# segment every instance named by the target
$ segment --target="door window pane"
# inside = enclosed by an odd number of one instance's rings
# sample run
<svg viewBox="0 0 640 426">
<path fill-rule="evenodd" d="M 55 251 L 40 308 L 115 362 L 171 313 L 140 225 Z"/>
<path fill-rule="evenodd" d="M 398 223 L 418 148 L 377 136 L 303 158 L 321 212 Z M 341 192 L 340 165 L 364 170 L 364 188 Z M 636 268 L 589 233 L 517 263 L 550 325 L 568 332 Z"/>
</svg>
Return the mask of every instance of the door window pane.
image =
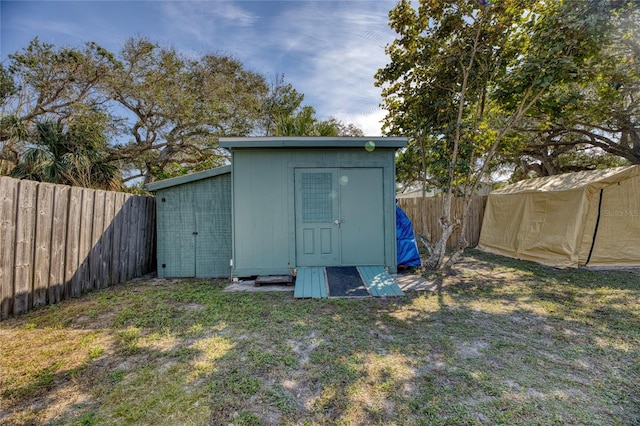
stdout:
<svg viewBox="0 0 640 426">
<path fill-rule="evenodd" d="M 325 223 L 333 221 L 333 201 L 335 197 L 332 197 L 333 193 L 333 181 L 331 173 L 325 173 L 320 172 L 316 173 L 303 173 L 301 182 L 302 190 L 302 210 L 303 222 L 308 223 L 315 223 L 320 222 Z"/>
</svg>

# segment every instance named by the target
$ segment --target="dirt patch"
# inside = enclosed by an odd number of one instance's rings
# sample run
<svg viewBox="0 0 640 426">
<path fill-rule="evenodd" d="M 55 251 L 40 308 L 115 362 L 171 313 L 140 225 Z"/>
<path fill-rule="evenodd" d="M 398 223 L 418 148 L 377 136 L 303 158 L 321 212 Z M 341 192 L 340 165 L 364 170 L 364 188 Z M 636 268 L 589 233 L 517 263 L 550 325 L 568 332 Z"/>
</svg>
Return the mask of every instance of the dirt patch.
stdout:
<svg viewBox="0 0 640 426">
<path fill-rule="evenodd" d="M 457 353 L 459 357 L 466 358 L 475 358 L 484 356 L 483 351 L 489 348 L 489 344 L 484 341 L 473 341 L 471 342 L 456 342 Z"/>
<path fill-rule="evenodd" d="M 298 359 L 299 365 L 303 367 L 308 363 L 310 355 L 323 341 L 316 339 L 316 334 L 317 333 L 313 332 L 305 338 L 300 340 L 287 340 L 287 342 L 291 347 L 296 354 Z"/>
</svg>

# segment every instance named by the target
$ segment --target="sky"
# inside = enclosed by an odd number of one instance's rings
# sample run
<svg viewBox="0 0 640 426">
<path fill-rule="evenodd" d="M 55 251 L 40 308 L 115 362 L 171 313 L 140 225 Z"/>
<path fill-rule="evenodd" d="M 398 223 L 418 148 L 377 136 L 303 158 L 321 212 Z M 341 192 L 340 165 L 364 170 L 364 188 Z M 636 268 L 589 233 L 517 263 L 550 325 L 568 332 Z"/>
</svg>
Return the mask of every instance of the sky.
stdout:
<svg viewBox="0 0 640 426">
<path fill-rule="evenodd" d="M 390 61 L 383 50 L 396 36 L 388 26 L 388 12 L 397 4 L 395 0 L 309 1 L 232 1 L 212 0 L 190 1 L 102 1 L 80 0 L 18 1 L 0 0 L 0 61 L 6 61 L 8 55 L 26 47 L 33 38 L 58 46 L 83 47 L 85 42 L 93 41 L 114 53 L 119 51 L 126 40 L 132 37 L 145 37 L 164 46 L 173 47 L 189 58 L 211 53 L 230 56 L 242 62 L 246 69 L 262 74 L 271 84 L 279 74 L 299 92 L 305 95 L 303 104 L 313 106 L 321 120 L 331 117 L 359 126 L 367 136 L 381 135 L 381 123 L 386 112 L 380 108 L 380 89 L 374 86 L 374 73 Z"/>
</svg>

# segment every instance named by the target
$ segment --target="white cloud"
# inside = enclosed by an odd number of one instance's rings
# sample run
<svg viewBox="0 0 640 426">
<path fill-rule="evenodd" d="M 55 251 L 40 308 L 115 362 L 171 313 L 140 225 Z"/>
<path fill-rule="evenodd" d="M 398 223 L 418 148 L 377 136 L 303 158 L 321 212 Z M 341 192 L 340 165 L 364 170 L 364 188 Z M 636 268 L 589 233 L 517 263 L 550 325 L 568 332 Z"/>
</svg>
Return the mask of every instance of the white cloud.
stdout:
<svg viewBox="0 0 640 426">
<path fill-rule="evenodd" d="M 295 87 L 306 95 L 305 100 L 313 105 L 321 116 L 333 116 L 347 122 L 352 122 L 362 128 L 368 135 L 379 135 L 381 131 L 380 120 L 386 114 L 378 108 L 381 101 L 380 90 L 374 86 L 374 75 L 378 69 L 384 66 L 388 59 L 384 53 L 384 46 L 393 40 L 393 34 L 387 26 L 387 10 L 393 6 L 391 3 L 383 5 L 379 2 L 349 2 L 339 3 L 339 7 L 322 7 L 318 3 L 303 4 L 307 6 L 293 9 L 280 16 L 281 27 L 286 29 L 294 40 L 283 39 L 293 62 L 298 57 L 305 67 L 291 68 L 296 72 L 287 74 L 293 82 Z M 284 22 L 292 22 L 290 26 L 284 26 Z"/>
<path fill-rule="evenodd" d="M 393 40 L 394 35 L 388 26 L 388 12 L 395 4 L 395 0 L 367 0 L 342 2 L 314 1 L 212 1 L 164 2 L 160 4 L 167 22 L 161 33 L 169 39 L 174 39 L 177 47 L 197 52 L 194 46 L 197 42 L 203 53 L 218 53 L 236 57 L 249 69 L 265 75 L 268 79 L 280 74 L 299 91 L 305 95 L 304 103 L 315 108 L 320 118 L 336 117 L 342 121 L 359 125 L 367 135 L 379 135 L 381 131 L 380 121 L 385 113 L 378 107 L 381 101 L 380 90 L 374 86 L 374 74 L 389 61 L 384 52 L 385 45 Z"/>
<path fill-rule="evenodd" d="M 226 1 L 187 1 L 183 2 L 168 1 L 160 3 L 162 12 L 164 16 L 164 30 L 177 36 L 177 38 L 183 38 L 182 34 L 189 35 L 199 42 L 206 45 L 218 43 L 225 37 L 233 37 L 233 32 L 226 32 L 226 28 L 249 28 L 257 22 L 258 16 L 235 3 Z"/>
<path fill-rule="evenodd" d="M 381 136 L 382 121 L 386 115 L 386 111 L 382 109 L 378 109 L 369 113 L 347 114 L 338 114 L 334 117 L 345 123 L 351 123 L 363 130 L 365 136 Z"/>
<path fill-rule="evenodd" d="M 255 14 L 247 11 L 233 3 L 229 2 L 216 2 L 215 6 L 212 9 L 213 16 L 224 20 L 228 22 L 236 23 L 243 27 L 249 27 L 256 23 L 259 17 Z"/>
</svg>

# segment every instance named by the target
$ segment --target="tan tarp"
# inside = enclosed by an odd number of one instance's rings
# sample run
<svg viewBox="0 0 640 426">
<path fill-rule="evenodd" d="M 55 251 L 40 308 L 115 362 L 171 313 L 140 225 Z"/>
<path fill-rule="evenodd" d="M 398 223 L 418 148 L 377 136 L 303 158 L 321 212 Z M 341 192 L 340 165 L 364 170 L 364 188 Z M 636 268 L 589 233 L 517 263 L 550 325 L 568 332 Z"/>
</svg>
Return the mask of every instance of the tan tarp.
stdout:
<svg viewBox="0 0 640 426">
<path fill-rule="evenodd" d="M 560 268 L 576 267 L 585 265 L 600 267 L 640 266 L 640 165 L 574 173 L 548 177 L 525 180 L 492 192 L 488 199 L 478 248 L 492 253 L 533 261 Z"/>
</svg>

